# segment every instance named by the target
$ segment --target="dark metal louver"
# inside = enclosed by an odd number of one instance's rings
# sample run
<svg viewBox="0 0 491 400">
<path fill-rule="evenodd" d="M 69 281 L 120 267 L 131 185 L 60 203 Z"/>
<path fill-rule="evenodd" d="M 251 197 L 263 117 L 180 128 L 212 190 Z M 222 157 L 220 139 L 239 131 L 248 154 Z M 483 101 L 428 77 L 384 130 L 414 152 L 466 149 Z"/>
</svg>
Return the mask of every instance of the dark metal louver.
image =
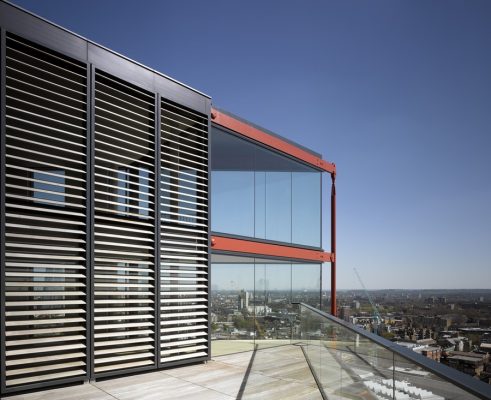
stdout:
<svg viewBox="0 0 491 400">
<path fill-rule="evenodd" d="M 40 382 L 87 375 L 87 337 L 86 312 L 87 308 L 86 233 L 86 173 L 87 73 L 85 65 L 8 33 L 6 53 L 6 171 L 5 194 L 6 198 L 5 271 L 5 362 L 6 386 L 31 385 Z"/>
<path fill-rule="evenodd" d="M 95 171 L 94 282 L 94 374 L 123 369 L 155 365 L 155 277 L 154 252 L 155 222 L 154 175 L 155 151 L 154 112 L 155 108 L 154 95 L 144 91 L 97 70 L 95 81 Z"/>
<path fill-rule="evenodd" d="M 161 319 L 160 334 L 161 345 L 160 361 L 165 363 L 200 357 L 207 357 L 208 349 L 208 231 L 208 118 L 167 101 L 162 101 L 161 108 L 161 186 L 160 190 L 161 220 L 160 315 Z"/>
</svg>

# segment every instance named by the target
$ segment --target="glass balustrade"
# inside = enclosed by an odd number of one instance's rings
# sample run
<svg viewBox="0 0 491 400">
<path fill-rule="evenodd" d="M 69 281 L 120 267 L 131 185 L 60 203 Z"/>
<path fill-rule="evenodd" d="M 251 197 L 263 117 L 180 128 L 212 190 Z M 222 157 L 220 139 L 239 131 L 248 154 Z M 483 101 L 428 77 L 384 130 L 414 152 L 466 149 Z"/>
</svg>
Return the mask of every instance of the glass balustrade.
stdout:
<svg viewBox="0 0 491 400">
<path fill-rule="evenodd" d="M 323 397 L 330 399 L 343 399 L 454 400 L 491 399 L 491 386 L 453 369 L 429 359 L 412 351 L 318 310 L 308 305 L 299 303 L 299 317 L 292 326 L 292 344 L 300 345 L 309 364 Z"/>
</svg>

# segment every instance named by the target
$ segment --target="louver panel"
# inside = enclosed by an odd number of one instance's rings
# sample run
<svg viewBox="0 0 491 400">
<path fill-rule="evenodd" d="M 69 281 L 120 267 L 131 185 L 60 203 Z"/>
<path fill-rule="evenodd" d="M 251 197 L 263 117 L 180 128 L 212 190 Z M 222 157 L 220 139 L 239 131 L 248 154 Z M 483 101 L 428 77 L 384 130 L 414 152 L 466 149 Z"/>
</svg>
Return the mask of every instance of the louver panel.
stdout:
<svg viewBox="0 0 491 400">
<path fill-rule="evenodd" d="M 161 319 L 160 334 L 161 344 L 160 361 L 164 363 L 208 356 L 208 350 L 208 220 L 208 121 L 206 117 L 164 100 L 161 105 L 161 179 L 160 192 L 161 218 L 160 313 Z"/>
<path fill-rule="evenodd" d="M 8 33 L 6 53 L 6 120 L 5 249 L 5 319 L 5 365 L 1 366 L 5 373 L 7 388 L 19 385 L 35 384 L 53 380 L 87 376 L 87 344 L 86 197 L 86 173 L 87 75 L 86 66 L 59 54 Z"/>
<path fill-rule="evenodd" d="M 154 95 L 97 70 L 95 82 L 95 176 L 94 271 L 94 370 L 96 374 L 131 368 L 155 365 L 155 268 L 154 261 L 155 203 L 154 194 L 155 186 L 154 167 L 155 159 L 154 112 L 155 108 Z"/>
</svg>

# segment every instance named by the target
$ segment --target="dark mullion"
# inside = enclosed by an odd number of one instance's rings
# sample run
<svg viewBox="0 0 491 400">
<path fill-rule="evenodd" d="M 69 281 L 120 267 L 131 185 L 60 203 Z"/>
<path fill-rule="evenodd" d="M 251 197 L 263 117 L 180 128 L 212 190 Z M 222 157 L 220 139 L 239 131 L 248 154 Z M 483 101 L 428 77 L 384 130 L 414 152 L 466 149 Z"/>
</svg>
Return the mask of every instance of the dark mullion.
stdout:
<svg viewBox="0 0 491 400">
<path fill-rule="evenodd" d="M 87 204 L 87 214 L 86 218 L 87 222 L 86 228 L 87 242 L 87 259 L 86 264 L 87 268 L 86 272 L 87 276 L 87 296 L 88 300 L 87 305 L 88 310 L 87 317 L 87 329 L 89 341 L 87 348 L 88 368 L 88 375 L 90 380 L 95 379 L 94 364 L 94 353 L 95 349 L 94 344 L 94 251 L 94 217 L 95 163 L 95 68 L 93 64 L 89 64 L 87 74 L 88 78 L 87 85 L 88 90 L 87 101 Z"/>
<path fill-rule="evenodd" d="M 0 32 L 0 84 L 1 88 L 0 97 L 0 172 L 0 286 L 0 324 L 1 346 L 0 353 L 1 363 L 0 367 L 1 375 L 1 393 L 4 393 L 6 389 L 6 379 L 5 330 L 5 258 L 5 229 L 6 224 L 5 195 L 5 179 L 6 167 L 5 163 L 6 159 L 5 153 L 6 149 L 6 81 L 6 31 L 2 28 Z"/>
<path fill-rule="evenodd" d="M 155 98 L 155 112 L 154 116 L 155 126 L 155 154 L 154 193 L 154 200 L 155 208 L 154 212 L 155 218 L 155 234 L 154 238 L 155 254 L 155 271 L 154 275 L 155 289 L 155 363 L 156 367 L 161 367 L 160 353 L 161 349 L 160 330 L 160 324 L 161 320 L 160 315 L 160 284 L 160 268 L 161 248 L 160 244 L 161 236 L 161 217 L 160 194 L 161 170 L 161 116 L 160 107 L 161 97 L 158 93 Z"/>
</svg>

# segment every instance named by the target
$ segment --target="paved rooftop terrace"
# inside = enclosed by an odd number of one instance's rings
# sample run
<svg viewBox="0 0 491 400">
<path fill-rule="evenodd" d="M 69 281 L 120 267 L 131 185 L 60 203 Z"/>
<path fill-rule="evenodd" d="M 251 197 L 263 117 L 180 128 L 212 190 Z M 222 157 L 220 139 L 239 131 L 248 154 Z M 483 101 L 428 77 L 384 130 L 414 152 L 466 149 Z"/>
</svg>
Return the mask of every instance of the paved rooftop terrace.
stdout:
<svg viewBox="0 0 491 400">
<path fill-rule="evenodd" d="M 206 364 L 200 364 L 107 380 L 19 395 L 9 397 L 10 400 L 147 400 L 179 399 L 194 400 L 267 399 L 317 400 L 322 398 L 300 347 L 292 345 L 257 350 L 248 374 L 248 369 L 253 355 L 253 351 L 215 357 Z"/>
</svg>

